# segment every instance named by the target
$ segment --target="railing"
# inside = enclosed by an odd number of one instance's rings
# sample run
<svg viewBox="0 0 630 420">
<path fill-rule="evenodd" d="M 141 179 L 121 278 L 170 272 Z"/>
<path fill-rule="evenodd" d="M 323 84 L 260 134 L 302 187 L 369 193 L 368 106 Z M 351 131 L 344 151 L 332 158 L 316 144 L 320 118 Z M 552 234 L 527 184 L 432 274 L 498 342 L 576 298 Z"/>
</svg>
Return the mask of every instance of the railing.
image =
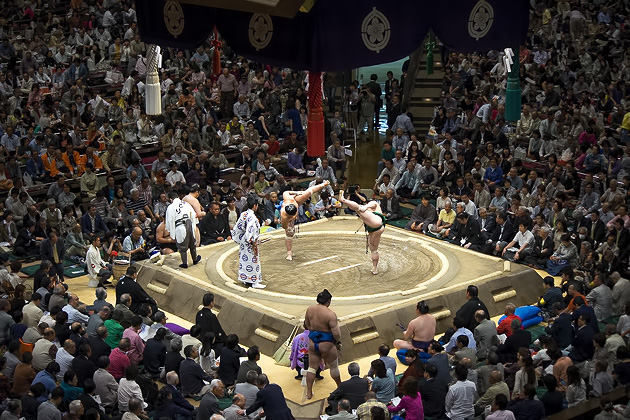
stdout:
<svg viewBox="0 0 630 420">
<path fill-rule="evenodd" d="M 408 69 L 403 88 L 403 96 L 401 101 L 403 107 L 409 108 L 411 97 L 415 88 L 415 83 L 417 75 L 425 50 L 425 43 L 423 42 L 411 55 Z"/>
</svg>

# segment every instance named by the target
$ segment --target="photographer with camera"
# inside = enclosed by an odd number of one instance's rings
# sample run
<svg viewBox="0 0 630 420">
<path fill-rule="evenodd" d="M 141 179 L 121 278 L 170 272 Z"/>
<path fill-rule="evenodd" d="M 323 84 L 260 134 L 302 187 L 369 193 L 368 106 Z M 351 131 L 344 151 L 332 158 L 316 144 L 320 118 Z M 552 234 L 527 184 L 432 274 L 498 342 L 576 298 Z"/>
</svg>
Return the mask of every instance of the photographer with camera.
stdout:
<svg viewBox="0 0 630 420">
<path fill-rule="evenodd" d="M 366 204 L 368 201 L 367 196 L 361 192 L 361 187 L 357 183 L 356 185 L 352 185 L 348 187 L 347 193 L 350 200 L 360 205 Z M 345 210 L 346 214 L 356 214 L 356 212 L 348 208 Z"/>
<path fill-rule="evenodd" d="M 369 137 L 372 137 L 374 133 L 374 119 L 377 112 L 376 107 L 376 97 L 367 87 L 362 89 L 361 88 L 360 103 L 360 115 L 358 126 L 362 134 L 365 125 L 367 122 L 368 128 L 367 133 Z M 378 87 L 380 93 L 380 86 L 379 88 Z M 378 132 L 378 126 L 377 129 Z"/>
<path fill-rule="evenodd" d="M 358 110 L 359 96 L 356 85 L 352 82 L 346 90 L 343 97 L 344 101 L 343 110 L 346 117 L 347 124 L 347 128 L 356 130 L 358 126 Z"/>
<path fill-rule="evenodd" d="M 315 206 L 315 211 L 318 212 L 320 217 L 332 217 L 338 215 L 338 209 L 342 207 L 342 204 L 338 200 L 331 196 L 327 190 L 323 190 L 320 195 L 320 199 Z"/>
</svg>

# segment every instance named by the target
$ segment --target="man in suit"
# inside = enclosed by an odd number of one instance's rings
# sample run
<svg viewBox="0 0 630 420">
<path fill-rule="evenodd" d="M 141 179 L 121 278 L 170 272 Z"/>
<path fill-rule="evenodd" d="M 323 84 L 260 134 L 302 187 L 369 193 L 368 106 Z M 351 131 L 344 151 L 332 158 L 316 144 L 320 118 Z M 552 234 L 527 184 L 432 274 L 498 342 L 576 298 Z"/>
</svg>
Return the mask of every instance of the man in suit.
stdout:
<svg viewBox="0 0 630 420">
<path fill-rule="evenodd" d="M 511 222 L 508 217 L 506 212 L 500 210 L 496 215 L 495 219 L 496 225 L 495 229 L 490 239 L 489 247 L 486 247 L 485 253 L 492 254 L 500 256 L 505 247 L 514 237 L 514 230 Z"/>
<path fill-rule="evenodd" d="M 167 386 L 171 393 L 172 397 L 172 402 L 176 405 L 184 409 L 193 412 L 194 408 L 183 396 L 177 387 L 179 383 L 179 377 L 177 373 L 173 371 L 166 373 L 166 378 Z"/>
<path fill-rule="evenodd" d="M 101 216 L 97 211 L 95 205 L 91 204 L 88 209 L 88 211 L 81 218 L 81 226 L 83 234 L 87 235 L 91 238 L 95 236 L 103 237 L 109 230 L 106 224 L 103 220 Z"/>
<path fill-rule="evenodd" d="M 85 379 L 93 378 L 94 373 L 98 368 L 89 358 L 91 354 L 91 350 L 89 344 L 85 343 L 77 347 L 77 352 L 72 362 L 72 369 L 76 374 L 78 381 L 76 386 L 83 387 Z"/>
<path fill-rule="evenodd" d="M 480 124 L 477 132 L 473 136 L 472 140 L 474 145 L 483 145 L 486 143 L 493 143 L 495 139 L 492 132 L 487 129 L 487 124 Z"/>
<path fill-rule="evenodd" d="M 348 368 L 348 372 L 351 376 L 349 380 L 344 381 L 338 386 L 336 390 L 332 392 L 328 398 L 329 407 L 327 407 L 326 412 L 330 415 L 337 412 L 337 406 L 341 400 L 345 400 L 349 401 L 351 409 L 355 409 L 364 402 L 364 398 L 369 389 L 369 385 L 366 379 L 359 376 L 360 372 L 360 368 L 358 363 L 354 362 L 349 364 Z"/>
<path fill-rule="evenodd" d="M 614 234 L 616 238 L 615 243 L 619 249 L 619 260 L 625 261 L 630 253 L 630 231 L 624 227 L 625 223 L 622 218 L 618 218 L 612 222 L 613 228 L 608 234 Z"/>
<path fill-rule="evenodd" d="M 199 228 L 201 236 L 201 244 L 204 245 L 221 242 L 228 241 L 231 239 L 231 235 L 227 217 L 220 213 L 220 205 L 216 201 L 210 204 L 209 211 L 201 221 Z"/>
<path fill-rule="evenodd" d="M 552 228 L 546 226 L 541 228 L 538 235 L 536 236 L 534 248 L 531 255 L 527 256 L 524 261 L 541 269 L 545 267 L 546 262 L 553 253 L 555 244 L 554 246 L 553 238 L 550 234 Z"/>
<path fill-rule="evenodd" d="M 17 256 L 30 257 L 37 255 L 38 251 L 36 244 L 36 237 L 34 233 L 36 225 L 32 220 L 26 220 L 23 227 L 18 231 L 14 244 L 14 251 Z M 5 218 L 10 214 L 11 210 L 7 210 L 5 214 Z"/>
<path fill-rule="evenodd" d="M 395 196 L 395 191 L 391 188 L 386 191 L 386 195 L 381 200 L 381 207 L 385 215 L 388 220 L 396 220 L 400 219 L 403 215 L 401 209 L 400 210 L 399 198 Z"/>
<path fill-rule="evenodd" d="M 153 314 L 157 313 L 158 309 L 156 301 L 145 291 L 141 285 L 137 283 L 137 270 L 134 266 L 130 266 L 127 270 L 125 276 L 116 284 L 116 298 L 117 302 L 120 302 L 120 297 L 124 294 L 129 294 L 132 300 L 129 308 L 133 313 L 137 314 L 142 304 L 148 304 L 151 308 Z"/>
<path fill-rule="evenodd" d="M 602 243 L 605 239 L 606 233 L 607 232 L 605 224 L 601 221 L 600 216 L 598 212 L 595 211 L 590 213 L 590 219 L 584 219 L 583 224 L 587 229 L 589 237 L 595 242 L 595 247 Z"/>
<path fill-rule="evenodd" d="M 200 356 L 197 349 L 194 345 L 189 345 L 184 348 L 184 354 L 187 358 L 180 363 L 180 375 L 182 379 L 181 388 L 182 395 L 187 396 L 201 396 L 212 391 L 211 385 L 205 385 L 203 381 L 211 382 L 212 378 L 206 374 L 199 364 L 194 361 Z"/>
<path fill-rule="evenodd" d="M 438 370 L 433 364 L 426 364 L 425 367 L 424 378 L 419 380 L 419 390 L 421 394 L 424 412 L 425 417 L 438 418 L 444 418 L 445 412 L 445 401 L 448 390 L 448 382 L 438 377 L 437 376 Z"/>
<path fill-rule="evenodd" d="M 515 363 L 517 360 L 517 353 L 519 348 L 522 347 L 529 348 L 531 341 L 531 333 L 528 331 L 520 329 L 522 325 L 520 319 L 513 319 L 511 323 L 511 329 L 513 332 L 505 341 L 505 343 L 498 346 L 497 353 L 501 362 L 504 363 Z"/>
<path fill-rule="evenodd" d="M 594 334 L 593 329 L 588 327 L 591 320 L 591 315 L 584 313 L 578 317 L 577 324 L 578 327 L 576 335 L 571 344 L 571 349 L 568 356 L 576 364 L 583 362 L 592 358 L 595 350 L 593 342 Z"/>
<path fill-rule="evenodd" d="M 220 357 L 221 350 L 225 343 L 227 337 L 216 315 L 211 311 L 214 306 L 214 294 L 209 292 L 203 296 L 203 308 L 197 312 L 195 324 L 200 326 L 202 331 L 201 333 L 202 337 L 206 332 L 212 332 L 215 336 L 215 343 L 213 344 L 213 348 L 216 357 Z"/>
<path fill-rule="evenodd" d="M 100 402 L 100 398 L 98 402 L 95 400 L 96 392 L 96 386 L 94 380 L 91 378 L 86 378 L 83 383 L 83 392 L 78 397 L 82 404 L 85 412 L 86 412 L 90 409 L 95 409 L 99 414 L 101 420 L 109 420 L 109 416 L 102 410 L 99 403 Z"/>
<path fill-rule="evenodd" d="M 266 418 L 277 420 L 295 420 L 287 404 L 281 388 L 276 384 L 270 384 L 267 375 L 263 374 L 258 376 L 257 385 L 260 390 L 257 395 L 256 400 L 247 410 L 239 412 L 238 414 L 242 415 L 244 414 L 248 416 L 256 411 L 260 408 L 263 408 Z"/>
<path fill-rule="evenodd" d="M 91 350 L 91 354 L 90 359 L 93 363 L 97 364 L 100 357 L 105 356 L 109 357 L 111 351 L 111 347 L 104 341 L 108 334 L 106 326 L 99 326 L 96 331 L 96 336 L 89 336 L 88 340 Z"/>
<path fill-rule="evenodd" d="M 573 303 L 576 307 L 572 315 L 572 320 L 575 325 L 576 331 L 579 327 L 578 321 L 580 316 L 584 314 L 589 316 L 588 322 L 588 326 L 592 329 L 594 335 L 595 334 L 599 333 L 599 327 L 595 312 L 593 306 L 587 306 L 585 302 L 585 298 L 582 296 L 574 296 Z"/>
<path fill-rule="evenodd" d="M 479 323 L 472 333 L 475 339 L 477 350 L 476 354 L 477 358 L 481 360 L 486 358 L 488 352 L 491 346 L 498 344 L 498 340 L 495 322 L 486 318 L 486 313 L 482 310 L 475 311 L 475 320 Z"/>
<path fill-rule="evenodd" d="M 480 229 L 480 233 L 484 240 L 485 243 L 490 237 L 495 230 L 496 224 L 493 216 L 488 213 L 486 208 L 483 207 L 479 209 L 479 216 L 477 220 Z"/>
<path fill-rule="evenodd" d="M 455 242 L 466 248 L 479 247 L 483 245 L 483 239 L 480 233 L 478 223 L 470 217 L 471 216 L 465 211 L 458 214 L 456 218 L 459 222 L 460 226 L 455 237 Z"/>
<path fill-rule="evenodd" d="M 208 420 L 213 414 L 221 414 L 221 410 L 219 405 L 218 400 L 224 396 L 225 386 L 219 379 L 213 379 L 210 384 L 211 392 L 207 392 L 203 397 L 198 408 L 197 413 L 196 420 Z"/>
<path fill-rule="evenodd" d="M 469 285 L 466 290 L 466 296 L 467 302 L 459 308 L 454 317 L 461 317 L 466 323 L 465 328 L 472 332 L 477 327 L 478 323 L 475 318 L 475 315 L 478 310 L 483 310 L 485 314 L 485 318 L 489 320 L 489 312 L 485 304 L 479 299 L 478 294 L 479 290 L 477 286 Z"/>
<path fill-rule="evenodd" d="M 50 271 L 51 275 L 57 275 L 62 282 L 63 280 L 64 262 L 65 250 L 62 242 L 60 242 L 56 232 L 51 232 L 48 238 L 43 240 L 40 246 L 40 255 L 42 261 L 50 261 L 52 265 Z"/>
<path fill-rule="evenodd" d="M 556 302 L 552 309 L 556 317 L 555 321 L 549 326 L 545 327 L 545 333 L 554 339 L 559 348 L 563 349 L 570 345 L 574 335 L 574 330 L 572 324 L 571 315 L 563 312 L 563 308 L 562 303 Z"/>
</svg>

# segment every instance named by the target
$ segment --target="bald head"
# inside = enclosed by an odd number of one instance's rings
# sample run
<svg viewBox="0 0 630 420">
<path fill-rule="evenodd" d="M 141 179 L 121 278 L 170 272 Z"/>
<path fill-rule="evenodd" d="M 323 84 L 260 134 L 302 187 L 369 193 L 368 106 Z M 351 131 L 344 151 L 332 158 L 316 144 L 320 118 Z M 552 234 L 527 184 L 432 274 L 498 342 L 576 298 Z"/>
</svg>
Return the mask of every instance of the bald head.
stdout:
<svg viewBox="0 0 630 420">
<path fill-rule="evenodd" d="M 43 334 L 45 339 L 50 341 L 54 341 L 55 337 L 55 330 L 51 328 L 47 328 L 44 330 L 44 334 Z"/>
<path fill-rule="evenodd" d="M 96 333 L 97 337 L 98 337 L 104 340 L 106 337 L 107 339 L 108 333 L 107 329 L 105 326 L 101 326 L 97 328 Z"/>
<path fill-rule="evenodd" d="M 245 408 L 246 400 L 245 396 L 242 394 L 239 393 L 235 394 L 232 400 L 232 403 L 237 406 L 243 409 Z"/>
<path fill-rule="evenodd" d="M 480 309 L 475 312 L 475 320 L 480 323 L 485 319 L 486 315 L 484 310 Z"/>
<path fill-rule="evenodd" d="M 502 375 L 500 371 L 496 370 L 495 370 L 490 373 L 489 381 L 491 385 L 492 384 L 498 383 L 502 381 Z"/>
<path fill-rule="evenodd" d="M 128 307 L 131 305 L 131 295 L 127 293 L 123 294 L 122 294 L 120 298 L 120 303 Z"/>
<path fill-rule="evenodd" d="M 76 345 L 74 341 L 69 339 L 68 339 L 64 341 L 63 348 L 70 354 L 74 354 L 76 350 Z"/>
</svg>

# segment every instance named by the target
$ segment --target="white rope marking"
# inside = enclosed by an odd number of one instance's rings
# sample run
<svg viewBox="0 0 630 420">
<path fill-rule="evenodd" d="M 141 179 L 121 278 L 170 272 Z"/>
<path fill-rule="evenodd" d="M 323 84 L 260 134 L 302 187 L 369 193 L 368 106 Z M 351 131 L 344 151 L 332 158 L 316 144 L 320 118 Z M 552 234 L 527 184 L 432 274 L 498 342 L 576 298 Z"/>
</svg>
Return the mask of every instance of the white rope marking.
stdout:
<svg viewBox="0 0 630 420">
<path fill-rule="evenodd" d="M 336 255 L 332 256 L 326 257 L 323 258 L 307 262 L 301 264 L 298 266 L 305 266 L 328 260 L 333 259 L 339 257 Z"/>
<path fill-rule="evenodd" d="M 362 265 L 361 263 L 357 264 L 356 264 L 344 267 L 329 271 L 322 273 L 325 274 L 329 274 L 345 270 L 356 267 Z"/>
</svg>

